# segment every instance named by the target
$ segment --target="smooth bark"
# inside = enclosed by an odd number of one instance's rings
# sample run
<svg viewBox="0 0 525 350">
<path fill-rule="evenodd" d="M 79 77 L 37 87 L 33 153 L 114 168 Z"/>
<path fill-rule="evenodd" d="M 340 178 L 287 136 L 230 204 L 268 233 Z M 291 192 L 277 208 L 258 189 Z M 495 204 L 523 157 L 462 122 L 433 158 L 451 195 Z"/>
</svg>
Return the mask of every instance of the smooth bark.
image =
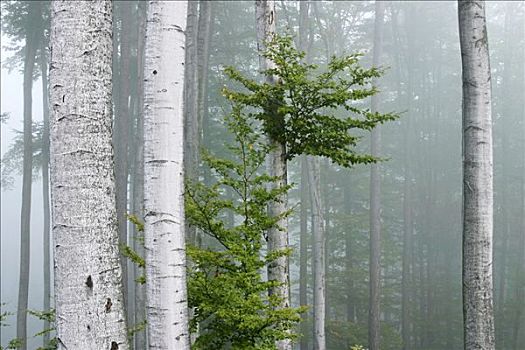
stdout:
<svg viewBox="0 0 525 350">
<path fill-rule="evenodd" d="M 55 275 L 56 326 L 58 343 L 58 349 L 129 349 L 128 344 L 121 283 L 122 273 L 119 258 L 118 233 L 116 217 L 115 183 L 113 163 L 111 103 L 112 75 L 112 3 L 105 1 L 80 2 L 54 1 L 52 6 L 50 81 L 50 103 L 52 107 L 50 136 L 52 211 Z"/>
<path fill-rule="evenodd" d="M 127 208 L 128 186 L 128 162 L 129 126 L 131 122 L 130 109 L 130 69 L 131 47 L 130 39 L 131 33 L 131 9 L 132 3 L 129 1 L 120 1 L 117 7 L 120 13 L 121 24 L 120 39 L 120 48 L 119 63 L 120 73 L 118 77 L 119 81 L 117 112 L 114 119 L 113 145 L 115 153 L 116 202 L 117 214 L 117 221 L 120 244 L 128 245 L 127 232 Z M 128 260 L 122 256 L 124 304 L 127 310 L 128 290 Z M 128 314 L 128 322 L 131 321 Z"/>
<path fill-rule="evenodd" d="M 320 175 L 320 159 L 317 157 L 309 157 L 308 170 L 310 185 L 311 208 L 312 214 L 313 255 L 313 273 L 314 277 L 313 294 L 313 350 L 326 350 L 325 320 L 326 316 L 326 302 L 325 298 L 326 294 L 325 267 L 325 234 Z"/>
<path fill-rule="evenodd" d="M 40 61 L 40 65 L 42 81 L 43 111 L 42 155 L 42 167 L 43 211 L 43 278 L 44 282 L 43 287 L 43 310 L 47 312 L 50 311 L 51 292 L 50 283 L 50 273 L 51 269 L 50 258 L 50 231 L 51 227 L 50 222 L 50 205 L 49 182 L 49 95 L 47 55 L 47 45 L 43 45 L 41 49 Z M 50 338 L 50 333 L 46 332 L 43 336 L 43 346 L 45 347 L 49 344 Z M 50 322 L 46 319 L 44 322 L 44 330 L 50 329 Z"/>
<path fill-rule="evenodd" d="M 488 350 L 495 349 L 493 306 L 493 167 L 491 101 L 491 81 L 484 1 L 464 0 L 458 2 L 459 33 L 462 63 L 463 105 L 462 111 L 463 119 L 462 129 L 463 133 L 463 304 L 464 326 L 464 349 L 469 350 L 479 349 Z"/>
<path fill-rule="evenodd" d="M 183 178 L 183 103 L 185 44 L 185 31 L 187 7 L 187 1 L 150 1 L 148 11 L 146 28 L 144 82 L 144 192 L 147 316 L 149 349 L 189 349 L 190 341 L 188 322 L 184 221 Z"/>
</svg>

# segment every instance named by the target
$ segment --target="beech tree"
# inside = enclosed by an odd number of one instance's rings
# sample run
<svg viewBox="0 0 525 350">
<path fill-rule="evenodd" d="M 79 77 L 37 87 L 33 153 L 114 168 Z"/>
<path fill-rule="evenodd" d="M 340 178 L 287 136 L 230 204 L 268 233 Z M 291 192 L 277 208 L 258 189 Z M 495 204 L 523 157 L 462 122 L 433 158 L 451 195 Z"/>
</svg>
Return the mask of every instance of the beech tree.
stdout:
<svg viewBox="0 0 525 350">
<path fill-rule="evenodd" d="M 119 257 L 119 245 L 116 212 L 115 183 L 113 163 L 111 103 L 112 5 L 106 1 L 79 2 L 55 1 L 52 5 L 50 80 L 50 103 L 51 107 L 50 134 L 50 162 L 52 205 L 52 230 L 54 242 L 56 324 L 58 349 L 129 349 L 128 345 L 121 279 L 122 273 Z"/>
<path fill-rule="evenodd" d="M 149 4 L 146 29 L 144 79 L 144 198 L 146 286 L 146 302 L 149 349 L 189 349 L 190 344 L 187 302 L 183 186 L 183 106 L 185 29 L 187 5 L 187 1 L 151 1 Z"/>
<path fill-rule="evenodd" d="M 462 63 L 463 97 L 463 122 L 462 126 L 463 134 L 463 302 L 464 324 L 464 350 L 482 349 L 487 350 L 495 349 L 495 343 L 493 309 L 493 279 L 492 275 L 493 259 L 492 245 L 493 239 L 493 168 L 491 94 L 491 78 L 488 43 L 485 15 L 485 2 L 476 0 L 459 0 L 458 5 L 459 33 Z"/>
</svg>

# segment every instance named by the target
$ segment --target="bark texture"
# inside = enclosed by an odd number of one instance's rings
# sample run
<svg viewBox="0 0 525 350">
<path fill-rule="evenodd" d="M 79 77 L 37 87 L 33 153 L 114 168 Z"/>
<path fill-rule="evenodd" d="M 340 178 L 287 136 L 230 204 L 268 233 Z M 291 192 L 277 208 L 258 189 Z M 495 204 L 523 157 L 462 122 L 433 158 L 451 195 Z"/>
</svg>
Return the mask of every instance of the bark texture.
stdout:
<svg viewBox="0 0 525 350">
<path fill-rule="evenodd" d="M 464 349 L 469 350 L 495 350 L 495 343 L 493 309 L 493 163 L 492 136 L 491 97 L 491 79 L 485 15 L 485 1 L 462 0 L 458 2 L 459 33 L 462 62 L 463 96 L 463 122 L 462 126 L 463 134 L 463 303 L 464 325 Z"/>
<path fill-rule="evenodd" d="M 186 22 L 187 1 L 150 1 L 147 15 L 144 80 L 144 188 L 147 318 L 149 349 L 189 349 L 190 341 L 188 323 L 184 222 L 183 179 L 183 107 L 185 26 Z"/>
<path fill-rule="evenodd" d="M 380 195 L 380 166 L 377 162 L 371 165 L 370 186 L 370 261 L 369 265 L 370 273 L 369 306 L 368 329 L 369 350 L 379 350 L 380 346 L 380 297 L 381 293 L 380 289 L 381 265 L 380 261 L 381 255 L 381 249 L 380 242 L 381 238 Z M 379 66 L 382 48 L 384 4 L 382 1 L 376 1 L 375 6 L 375 20 L 374 35 L 373 58 L 373 66 Z M 371 140 L 371 154 L 376 157 L 380 155 L 381 135 L 379 127 L 377 127 L 372 131 Z M 379 97 L 375 94 L 371 99 L 371 112 L 374 113 L 378 110 Z"/>
<path fill-rule="evenodd" d="M 111 117 L 112 61 L 112 11 L 111 2 L 105 1 L 76 2 L 66 1 L 53 1 L 52 7 L 50 81 L 50 99 L 52 110 L 50 130 L 52 213 L 54 256 L 56 317 L 58 349 L 129 349 L 128 344 L 121 282 L 122 274 L 119 256 L 114 179 Z"/>
<path fill-rule="evenodd" d="M 272 0 L 256 0 L 256 20 L 258 53 L 264 52 L 265 42 L 269 41 L 275 34 L 275 2 Z M 287 256 L 281 256 L 268 267 L 268 279 L 277 281 L 280 284 L 269 291 L 271 295 L 279 296 L 280 302 L 276 309 L 286 308 L 290 306 L 289 275 L 289 260 Z M 270 176 L 275 177 L 279 179 L 272 184 L 273 188 L 280 188 L 287 185 L 287 174 L 286 151 L 285 144 L 278 141 L 269 134 L 269 142 L 273 148 L 268 157 L 268 166 Z M 277 224 L 279 228 L 269 229 L 268 236 L 268 251 L 280 251 L 288 248 L 289 244 L 288 237 L 288 224 L 286 218 L 282 218 Z M 269 204 L 268 211 L 271 216 L 279 216 L 287 210 L 287 196 L 283 195 L 278 200 Z M 262 71 L 273 67 L 275 63 L 259 54 L 259 64 Z M 291 340 L 283 340 L 276 343 L 278 350 L 287 350 L 291 349 Z M 268 84 L 276 84 L 279 77 L 267 76 L 266 79 Z M 276 113 L 273 117 L 280 118 Z M 284 122 L 279 120 L 277 124 Z"/>
</svg>

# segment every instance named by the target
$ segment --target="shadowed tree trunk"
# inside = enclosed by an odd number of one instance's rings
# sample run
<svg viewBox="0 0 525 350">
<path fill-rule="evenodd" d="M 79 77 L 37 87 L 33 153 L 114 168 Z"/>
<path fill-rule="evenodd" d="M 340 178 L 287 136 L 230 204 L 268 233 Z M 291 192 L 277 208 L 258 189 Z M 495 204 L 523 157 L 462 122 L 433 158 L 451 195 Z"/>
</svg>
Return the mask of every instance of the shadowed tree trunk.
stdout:
<svg viewBox="0 0 525 350">
<path fill-rule="evenodd" d="M 371 165 L 370 186 L 370 264 L 369 262 L 370 276 L 369 305 L 368 334 L 369 350 L 379 350 L 380 342 L 380 274 L 381 270 L 380 261 L 381 250 L 380 245 L 381 228 L 380 209 L 380 168 L 379 164 L 375 163 Z M 374 35 L 373 58 L 373 66 L 378 66 L 380 60 L 382 48 L 384 5 L 383 1 L 376 1 L 375 6 L 375 22 Z M 380 153 L 380 145 L 381 141 L 380 126 L 373 129 L 371 137 L 371 154 L 377 157 Z M 379 101 L 379 96 L 374 94 L 371 98 L 371 113 L 377 112 Z"/>
<path fill-rule="evenodd" d="M 115 117 L 113 139 L 113 143 L 115 154 L 116 201 L 117 211 L 117 222 L 119 233 L 119 239 L 121 244 L 127 244 L 127 210 L 128 176 L 128 152 L 129 126 L 131 122 L 129 96 L 130 98 L 130 63 L 131 51 L 130 46 L 131 24 L 131 1 L 120 1 L 118 7 L 120 14 L 121 21 L 120 44 L 120 67 L 118 101 L 118 112 Z M 127 309 L 128 289 L 128 261 L 125 257 L 121 257 L 123 274 L 122 278 L 123 282 L 124 304 Z M 130 319 L 131 311 L 128 315 L 128 322 Z"/>
<path fill-rule="evenodd" d="M 464 325 L 464 346 L 466 350 L 482 349 L 487 350 L 495 350 L 493 307 L 493 243 L 493 193 L 491 91 L 491 81 L 484 1 L 468 0 L 460 0 L 458 4 L 459 32 L 462 63 L 463 95 L 463 256 L 463 303 Z"/>
<path fill-rule="evenodd" d="M 142 221 L 144 220 L 144 137 L 143 133 L 144 113 L 144 51 L 145 31 L 147 8 L 147 2 L 140 1 L 138 5 L 138 22 L 137 35 L 138 39 L 137 48 L 137 105 L 135 137 L 135 154 L 133 172 L 133 189 L 132 196 L 133 213 Z M 144 324 L 146 317 L 146 311 L 145 307 L 146 299 L 145 284 L 134 283 L 135 294 L 134 305 L 134 319 L 135 325 Z M 139 238 L 144 234 L 133 227 L 133 233 L 132 242 L 134 250 L 141 256 L 145 257 L 144 245 L 143 240 Z M 135 333 L 134 338 L 134 350 L 147 349 L 146 330 L 144 329 Z M 135 281 L 144 275 L 144 268 L 140 268 L 135 263 L 133 266 L 134 270 L 133 275 Z"/>
<path fill-rule="evenodd" d="M 113 163 L 111 103 L 112 79 L 112 3 L 107 1 L 77 2 L 52 2 L 50 81 L 50 104 L 52 108 L 50 131 L 50 161 L 53 239 L 55 267 L 55 296 L 58 349 L 113 349 L 128 350 L 128 345 L 122 288 L 122 272 L 119 260 L 118 230 L 116 216 L 115 180 Z"/>
<path fill-rule="evenodd" d="M 50 260 L 50 217 L 49 174 L 49 108 L 47 58 L 47 45 L 45 44 L 41 47 L 40 66 L 42 77 L 43 114 L 42 152 L 42 175 L 43 197 L 43 216 L 44 220 L 43 225 L 43 277 L 44 281 L 43 292 L 43 310 L 47 312 L 50 308 L 51 289 L 50 286 L 50 271 L 51 267 Z M 43 344 L 44 348 L 48 345 L 50 338 L 50 333 L 46 332 L 43 336 Z M 44 330 L 50 329 L 50 321 L 44 320 Z"/>
<path fill-rule="evenodd" d="M 41 3 L 38 1 L 28 3 L 28 11 L 26 28 L 25 45 L 25 51 L 23 75 L 23 98 L 24 102 L 23 111 L 23 169 L 22 192 L 20 251 L 20 262 L 18 299 L 17 314 L 17 337 L 22 343 L 21 350 L 27 350 L 27 317 L 30 263 L 30 228 L 31 206 L 32 176 L 32 159 L 33 155 L 32 134 L 32 97 L 33 75 L 35 64 L 36 52 L 38 45 L 37 38 L 41 29 Z"/>
</svg>

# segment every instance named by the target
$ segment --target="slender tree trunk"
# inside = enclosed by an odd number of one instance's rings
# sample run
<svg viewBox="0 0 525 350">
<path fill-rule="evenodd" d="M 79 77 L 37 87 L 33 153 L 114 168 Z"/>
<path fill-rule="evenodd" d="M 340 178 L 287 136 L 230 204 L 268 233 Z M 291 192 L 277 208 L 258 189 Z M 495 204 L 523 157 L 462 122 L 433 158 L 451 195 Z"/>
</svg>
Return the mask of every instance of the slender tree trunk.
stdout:
<svg viewBox="0 0 525 350">
<path fill-rule="evenodd" d="M 289 260 L 287 256 L 281 256 L 274 262 L 268 266 L 268 279 L 276 281 L 280 284 L 269 291 L 271 295 L 276 295 L 281 301 L 275 308 L 280 309 L 290 307 L 289 274 Z M 256 0 L 256 20 L 258 47 L 259 53 L 264 51 L 264 42 L 272 38 L 275 34 L 275 5 L 274 0 Z M 278 141 L 269 134 L 269 142 L 273 149 L 270 153 L 268 158 L 270 176 L 278 178 L 272 185 L 275 188 L 281 188 L 287 185 L 287 174 L 286 151 L 285 144 Z M 289 247 L 288 238 L 288 224 L 286 218 L 282 218 L 277 224 L 279 228 L 269 229 L 268 236 L 268 251 L 281 251 Z M 269 214 L 274 217 L 281 216 L 287 209 L 287 197 L 284 193 L 279 200 L 271 203 L 268 207 Z M 275 63 L 259 54 L 259 62 L 261 70 L 270 69 Z M 283 340 L 276 343 L 278 350 L 287 350 L 291 349 L 291 340 Z M 274 84 L 278 82 L 278 77 L 266 76 L 267 83 Z M 282 125 L 285 120 L 276 120 L 276 125 Z M 282 118 L 277 113 L 274 118 Z"/>
<path fill-rule="evenodd" d="M 198 98 L 199 89 L 198 82 L 198 44 L 197 46 L 198 37 L 199 1 L 189 1 L 188 5 L 185 35 L 185 40 L 184 104 L 184 161 L 185 177 L 188 179 L 198 179 L 199 147 Z M 186 223 L 186 233 L 187 241 L 192 244 L 196 243 L 196 228 Z"/>
<path fill-rule="evenodd" d="M 112 41 L 112 3 L 105 1 L 81 2 L 56 1 L 52 3 L 50 83 L 50 99 L 52 110 L 50 144 L 53 237 L 54 241 L 56 322 L 58 349 L 129 349 L 128 345 L 121 280 L 122 273 L 119 261 L 118 232 L 116 219 L 115 186 L 111 137 Z"/>
<path fill-rule="evenodd" d="M 134 213 L 141 221 L 144 220 L 144 128 L 143 130 L 144 119 L 144 46 L 146 26 L 147 2 L 139 2 L 138 15 L 138 33 L 137 56 L 137 113 L 135 142 L 135 165 L 133 169 L 134 180 L 133 193 L 133 203 Z M 146 321 L 146 290 L 144 284 L 136 283 L 134 285 L 135 292 L 134 307 L 134 319 L 135 325 L 142 324 Z M 134 340 L 134 349 L 138 350 L 147 349 L 147 333 L 144 329 L 135 333 Z M 133 247 L 137 253 L 144 258 L 145 254 L 143 241 L 138 237 L 144 234 L 134 228 Z M 134 265 L 134 281 L 144 275 L 144 269 Z"/>
<path fill-rule="evenodd" d="M 144 189 L 147 319 L 149 349 L 189 349 L 190 343 L 188 324 L 184 222 L 183 179 L 183 119 L 184 57 L 186 15 L 188 3 L 184 1 L 150 1 L 148 10 L 146 36 L 144 79 Z"/>
<path fill-rule="evenodd" d="M 309 193 L 308 171 L 307 158 L 305 154 L 301 158 L 301 172 L 300 195 L 300 237 L 299 288 L 299 306 L 308 306 L 307 293 L 308 270 L 307 266 L 308 258 L 308 233 L 307 228 L 308 214 L 308 210 L 307 206 Z M 306 52 L 307 51 L 308 27 L 308 2 L 304 1 L 300 1 L 299 49 Z M 308 339 L 307 335 L 309 331 L 307 323 L 308 314 L 306 312 L 301 315 L 301 327 L 300 350 L 308 350 Z"/>
<path fill-rule="evenodd" d="M 198 84 L 199 88 L 198 95 L 198 145 L 200 146 L 202 142 L 203 130 L 203 125 L 204 121 L 207 117 L 208 109 L 208 76 L 210 52 L 211 26 L 213 18 L 212 7 L 212 2 L 205 0 L 200 0 L 197 46 L 198 74 Z M 200 240 L 197 236 L 198 243 Z M 196 151 L 199 155 L 199 150 Z"/>
<path fill-rule="evenodd" d="M 324 227 L 323 208 L 320 179 L 320 159 L 317 157 L 310 157 L 308 164 L 308 169 L 310 184 L 311 206 L 313 219 L 312 223 L 313 245 L 313 272 L 314 276 L 313 297 L 313 330 L 314 334 L 313 345 L 314 350 L 326 350 L 325 321 L 326 316 L 325 267 L 325 236 Z"/>
<path fill-rule="evenodd" d="M 308 270 L 307 266 L 308 258 L 308 233 L 307 229 L 308 213 L 307 203 L 308 203 L 309 190 L 307 158 L 304 154 L 301 158 L 301 174 L 300 197 L 300 247 L 299 294 L 299 302 L 300 306 L 308 306 L 307 293 Z M 308 339 L 307 335 L 309 331 L 307 324 L 307 319 L 308 315 L 306 312 L 301 315 L 301 327 L 300 350 L 308 350 Z"/>
<path fill-rule="evenodd" d="M 23 96 L 24 103 L 23 112 L 23 172 L 22 195 L 21 220 L 19 288 L 18 293 L 17 320 L 17 337 L 22 343 L 21 350 L 27 350 L 27 318 L 30 260 L 30 228 L 31 206 L 32 176 L 33 139 L 32 130 L 32 97 L 33 75 L 35 64 L 36 49 L 38 48 L 37 38 L 39 27 L 36 21 L 41 21 L 41 5 L 39 1 L 29 4 L 28 22 L 26 28 L 24 67 Z"/>
<path fill-rule="evenodd" d="M 380 168 L 379 164 L 375 163 L 371 165 L 370 186 L 370 264 L 369 262 L 370 276 L 369 305 L 368 334 L 369 350 L 378 350 L 380 346 L 380 274 L 381 270 L 380 259 L 381 252 L 380 243 L 381 230 L 380 207 Z M 374 35 L 373 58 L 373 65 L 377 67 L 380 61 L 382 48 L 384 3 L 380 1 L 376 1 L 375 6 L 375 22 Z M 378 157 L 380 153 L 381 134 L 378 126 L 372 131 L 371 140 L 371 154 Z M 371 111 L 376 112 L 378 108 L 379 97 L 375 94 L 371 99 Z"/>
<path fill-rule="evenodd" d="M 128 150 L 129 126 L 131 122 L 129 101 L 130 93 L 130 66 L 131 50 L 130 46 L 131 24 L 131 9 L 132 3 L 129 1 L 121 1 L 118 7 L 120 14 L 121 22 L 120 45 L 120 67 L 118 101 L 118 113 L 115 117 L 113 139 L 113 145 L 115 153 L 116 202 L 117 214 L 117 221 L 120 243 L 125 245 L 128 243 L 127 236 L 127 205 L 128 183 Z M 127 310 L 128 290 L 128 260 L 123 256 L 121 257 L 122 267 L 122 272 L 124 303 Z M 130 315 L 133 311 L 127 313 L 128 323 L 131 320 Z"/>
<path fill-rule="evenodd" d="M 458 12 L 463 84 L 463 287 L 464 345 L 466 350 L 482 349 L 487 350 L 495 349 L 493 306 L 493 254 L 492 250 L 493 234 L 493 175 L 491 99 L 491 79 L 485 15 L 485 1 L 461 0 L 458 4 Z"/>
<path fill-rule="evenodd" d="M 48 87 L 47 46 L 43 45 L 40 57 L 40 65 L 42 77 L 43 114 L 42 152 L 42 175 L 43 197 L 43 216 L 44 220 L 43 225 L 43 277 L 44 281 L 43 292 L 43 311 L 50 311 L 50 300 L 51 296 L 50 279 L 50 271 L 51 267 L 50 260 L 50 214 L 49 175 L 49 104 Z M 50 337 L 50 333 L 48 332 L 43 335 L 43 344 L 44 348 L 49 345 Z M 44 330 L 50 329 L 50 321 L 44 320 Z"/>
</svg>

